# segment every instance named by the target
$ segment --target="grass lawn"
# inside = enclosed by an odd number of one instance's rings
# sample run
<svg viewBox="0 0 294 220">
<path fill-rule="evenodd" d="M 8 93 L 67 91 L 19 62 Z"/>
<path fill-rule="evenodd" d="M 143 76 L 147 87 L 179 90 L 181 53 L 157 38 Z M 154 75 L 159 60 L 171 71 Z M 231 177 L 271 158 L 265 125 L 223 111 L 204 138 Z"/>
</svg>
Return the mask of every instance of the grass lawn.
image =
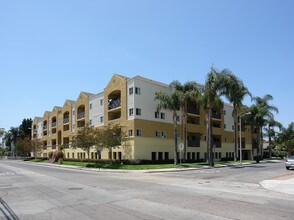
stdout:
<svg viewBox="0 0 294 220">
<path fill-rule="evenodd" d="M 193 163 L 184 163 L 175 165 L 173 164 L 143 164 L 135 165 L 115 164 L 102 164 L 90 162 L 86 162 L 68 161 L 63 161 L 63 165 L 77 166 L 82 167 L 95 168 L 114 169 L 135 170 L 157 169 L 174 168 L 180 168 L 180 167 L 185 168 L 201 166 L 209 165 L 205 162 Z M 227 164 L 234 163 L 234 161 L 218 161 L 220 162 L 215 162 L 216 166 L 218 164 Z M 48 162 L 48 160 L 38 159 L 36 159 L 36 161 L 34 159 L 29 161 L 32 162 Z M 252 162 L 252 160 L 244 160 L 243 163 L 248 162 Z M 58 164 L 58 163 L 59 162 L 55 163 Z"/>
</svg>

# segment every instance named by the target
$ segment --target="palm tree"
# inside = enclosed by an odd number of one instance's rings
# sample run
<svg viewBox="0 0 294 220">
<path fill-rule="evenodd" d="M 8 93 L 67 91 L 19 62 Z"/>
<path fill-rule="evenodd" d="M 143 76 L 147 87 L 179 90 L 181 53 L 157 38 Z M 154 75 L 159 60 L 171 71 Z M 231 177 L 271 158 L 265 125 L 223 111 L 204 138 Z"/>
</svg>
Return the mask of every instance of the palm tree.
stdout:
<svg viewBox="0 0 294 220">
<path fill-rule="evenodd" d="M 267 127 L 264 128 L 265 134 L 268 138 L 269 143 L 268 147 L 269 153 L 269 158 L 273 157 L 272 156 L 272 146 L 273 148 L 272 138 L 275 138 L 276 136 L 275 126 L 276 127 L 278 127 L 281 132 L 282 126 L 282 124 L 274 119 L 275 118 L 271 118 L 265 123 L 267 123 Z"/>
<path fill-rule="evenodd" d="M 178 114 L 177 116 L 177 111 L 179 111 L 183 102 L 184 97 L 183 96 L 183 92 L 180 91 L 175 89 L 172 89 L 171 93 L 167 94 L 167 93 L 161 91 L 157 91 L 155 94 L 155 100 L 158 100 L 159 102 L 157 106 L 157 108 L 158 110 L 163 109 L 172 111 L 174 128 L 174 164 L 177 164 L 178 160 L 177 155 L 177 140 L 178 136 L 177 127 L 177 120 Z"/>
<path fill-rule="evenodd" d="M 207 138 L 207 147 L 208 159 L 210 163 L 211 166 L 214 166 L 213 155 L 213 149 L 212 128 L 212 112 L 221 110 L 223 107 L 223 103 L 221 99 L 220 98 L 220 94 L 224 92 L 224 87 L 226 79 L 222 73 L 218 72 L 212 67 L 211 68 L 211 69 L 207 76 L 204 87 L 204 92 L 202 100 L 202 102 L 206 111 L 206 116 Z"/>
<path fill-rule="evenodd" d="M 188 111 L 187 107 L 189 102 L 195 101 L 195 102 L 199 103 L 199 102 L 203 88 L 203 86 L 198 83 L 194 81 L 189 81 L 182 85 L 178 80 L 176 80 L 170 83 L 170 87 L 171 87 L 181 92 L 182 92 L 183 97 L 181 105 L 182 116 L 183 126 L 183 130 L 184 150 L 184 161 L 186 160 L 187 142 L 187 117 Z"/>
<path fill-rule="evenodd" d="M 269 120 L 272 118 L 274 118 L 273 112 L 276 113 L 278 113 L 279 112 L 277 107 L 273 105 L 270 105 L 269 102 L 273 100 L 273 97 L 269 94 L 267 94 L 263 97 L 254 97 L 253 99 L 255 102 L 255 104 L 263 108 L 264 108 L 265 112 L 265 117 L 263 123 L 263 125 L 261 125 L 259 133 L 260 133 L 260 146 L 263 146 L 263 133 L 262 131 L 264 126 L 266 126 L 268 120 Z M 263 148 L 261 148 L 261 155 L 263 155 Z"/>
<path fill-rule="evenodd" d="M 275 117 L 274 116 L 272 112 L 273 111 L 278 112 L 278 109 L 274 106 L 270 105 L 268 102 L 273 99 L 271 95 L 265 95 L 263 98 L 259 97 L 254 97 L 253 99 L 255 103 L 255 104 L 251 106 L 249 110 L 251 114 L 248 116 L 247 120 L 249 119 L 251 126 L 252 146 L 252 151 L 254 147 L 255 148 L 257 149 L 257 153 L 256 162 L 259 163 L 260 152 L 260 148 L 262 145 L 262 137 L 263 139 L 262 130 L 263 126 L 265 126 L 267 121 L 271 118 Z M 253 137 L 256 136 L 255 138 Z"/>
<path fill-rule="evenodd" d="M 238 138 L 237 137 L 238 117 L 238 113 L 240 113 L 242 109 L 243 105 L 243 101 L 246 95 L 249 95 L 251 98 L 251 94 L 247 88 L 240 79 L 233 74 L 230 70 L 226 69 L 221 72 L 223 73 L 226 80 L 223 82 L 225 83 L 224 88 L 225 89 L 224 94 L 227 99 L 233 104 L 233 109 L 234 129 L 234 152 L 235 150 L 234 156 L 234 160 L 237 161 L 237 152 L 238 147 L 237 146 L 238 141 L 237 143 Z M 241 144 L 240 142 L 240 146 L 241 148 Z"/>
<path fill-rule="evenodd" d="M 282 150 L 287 151 L 289 157 L 293 153 L 294 149 L 294 122 L 290 123 L 287 128 L 282 128 L 282 132 L 278 134 L 277 141 L 276 141 L 278 145 L 280 145 L 282 148 Z"/>
</svg>

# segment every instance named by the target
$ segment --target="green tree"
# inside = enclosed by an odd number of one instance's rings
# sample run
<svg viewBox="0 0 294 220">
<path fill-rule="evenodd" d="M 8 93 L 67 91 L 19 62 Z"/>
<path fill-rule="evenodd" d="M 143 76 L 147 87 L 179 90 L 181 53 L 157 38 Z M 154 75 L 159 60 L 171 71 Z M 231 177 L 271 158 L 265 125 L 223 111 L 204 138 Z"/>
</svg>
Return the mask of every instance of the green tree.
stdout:
<svg viewBox="0 0 294 220">
<path fill-rule="evenodd" d="M 17 138 L 17 140 L 15 146 L 15 154 L 18 156 L 29 156 L 31 151 L 33 151 L 33 147 L 32 147 L 30 138 Z"/>
<path fill-rule="evenodd" d="M 221 111 L 223 107 L 223 102 L 220 97 L 220 95 L 225 93 L 225 89 L 227 84 L 227 80 L 222 72 L 218 72 L 217 70 L 212 67 L 210 71 L 207 75 L 206 80 L 204 86 L 204 93 L 202 98 L 202 102 L 206 111 L 206 123 L 207 133 L 206 131 L 207 139 L 207 150 L 208 160 L 210 164 L 210 166 L 214 166 L 213 144 L 212 123 L 212 113 Z"/>
<path fill-rule="evenodd" d="M 263 98 L 259 97 L 253 97 L 254 103 L 249 109 L 250 115 L 246 116 L 246 121 L 250 123 L 251 127 L 252 145 L 252 151 L 255 147 L 257 149 L 257 153 L 256 162 L 259 163 L 263 136 L 262 132 L 263 126 L 265 126 L 267 121 L 274 117 L 273 112 L 277 112 L 278 111 L 276 107 L 269 104 L 269 101 L 273 99 L 271 95 L 265 95 Z"/>
<path fill-rule="evenodd" d="M 290 156 L 293 154 L 294 150 L 294 122 L 290 123 L 287 128 L 282 128 L 282 131 L 278 134 L 276 142 L 277 142 L 277 144 L 280 148 L 280 150 L 285 151 L 289 154 L 287 155 Z"/>
<path fill-rule="evenodd" d="M 174 89 L 171 88 L 172 92 L 168 94 L 166 93 L 161 91 L 157 91 L 155 94 L 155 100 L 158 100 L 157 110 L 163 109 L 172 111 L 174 128 L 174 164 L 177 164 L 178 160 L 177 155 L 178 136 L 177 127 L 177 120 L 178 116 L 177 111 L 179 111 L 182 105 L 184 98 L 183 92 L 178 90 Z"/>
<path fill-rule="evenodd" d="M 238 136 L 237 138 L 238 130 L 237 132 L 238 124 L 238 116 L 242 111 L 243 105 L 243 101 L 246 95 L 249 95 L 251 98 L 251 94 L 247 88 L 240 79 L 233 74 L 229 69 L 225 69 L 223 72 L 224 76 L 222 76 L 226 79 L 224 82 L 224 90 L 223 94 L 233 105 L 233 113 L 232 111 L 234 122 L 234 160 L 237 161 L 238 149 Z M 240 142 L 240 146 L 241 148 L 241 144 Z"/>
<path fill-rule="evenodd" d="M 86 126 L 79 129 L 78 128 L 77 134 L 73 136 L 71 146 L 73 149 L 80 148 L 87 152 L 88 158 L 89 160 L 90 158 L 90 152 L 91 148 L 95 146 L 96 142 L 96 140 L 95 136 L 97 132 L 95 128 L 93 127 Z"/>
<path fill-rule="evenodd" d="M 187 106 L 188 108 L 188 103 L 195 102 L 198 104 L 200 103 L 201 97 L 203 90 L 203 86 L 198 83 L 194 81 L 189 81 L 182 85 L 178 80 L 176 80 L 171 83 L 170 82 L 170 87 L 177 90 L 183 94 L 183 97 L 181 105 L 182 117 L 183 127 L 183 131 L 184 151 L 184 161 L 186 160 L 187 142 L 187 117 L 188 111 Z"/>
<path fill-rule="evenodd" d="M 269 145 L 268 146 L 269 154 L 269 158 L 273 157 L 272 156 L 273 143 L 273 139 L 275 139 L 277 134 L 275 128 L 277 128 L 278 127 L 281 132 L 282 127 L 283 127 L 281 123 L 277 121 L 273 118 L 271 118 L 266 122 L 267 126 L 267 127 L 264 128 L 265 134 L 268 138 Z"/>
<path fill-rule="evenodd" d="M 96 136 L 95 134 L 96 140 L 96 145 L 101 148 L 107 148 L 109 151 L 110 159 L 112 159 L 112 150 L 114 147 L 122 145 L 122 142 L 124 142 L 126 137 L 126 135 L 124 131 L 123 130 L 122 126 L 121 126 L 117 124 L 113 125 L 114 124 L 109 124 L 103 128 L 96 131 Z"/>
<path fill-rule="evenodd" d="M 21 125 L 19 127 L 19 132 L 18 130 L 19 134 L 18 133 L 19 137 L 23 138 L 27 137 L 31 137 L 31 131 L 32 123 L 32 119 L 30 118 L 28 119 L 23 119 Z"/>
</svg>

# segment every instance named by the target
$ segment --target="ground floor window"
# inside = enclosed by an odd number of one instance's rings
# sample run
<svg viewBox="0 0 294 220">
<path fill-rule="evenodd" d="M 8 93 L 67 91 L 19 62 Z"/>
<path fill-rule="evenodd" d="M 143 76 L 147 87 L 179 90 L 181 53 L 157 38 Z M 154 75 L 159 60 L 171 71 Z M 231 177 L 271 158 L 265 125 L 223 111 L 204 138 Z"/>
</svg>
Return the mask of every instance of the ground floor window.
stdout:
<svg viewBox="0 0 294 220">
<path fill-rule="evenodd" d="M 158 152 L 158 160 L 163 160 L 163 153 L 162 152 Z"/>
<path fill-rule="evenodd" d="M 122 152 L 118 152 L 118 159 L 121 160 L 122 160 Z"/>
<path fill-rule="evenodd" d="M 168 160 L 169 158 L 169 152 L 165 152 L 165 160 Z"/>
<path fill-rule="evenodd" d="M 151 158 L 152 160 L 156 160 L 156 152 L 152 152 L 151 154 Z"/>
</svg>

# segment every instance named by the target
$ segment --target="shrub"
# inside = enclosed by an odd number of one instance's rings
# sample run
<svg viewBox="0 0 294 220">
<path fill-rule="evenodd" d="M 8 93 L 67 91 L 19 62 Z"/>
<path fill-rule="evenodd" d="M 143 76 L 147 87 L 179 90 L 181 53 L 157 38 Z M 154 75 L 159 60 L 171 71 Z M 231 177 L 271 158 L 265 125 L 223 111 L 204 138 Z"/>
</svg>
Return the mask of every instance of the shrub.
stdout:
<svg viewBox="0 0 294 220">
<path fill-rule="evenodd" d="M 55 150 L 52 155 L 51 159 L 49 159 L 49 163 L 50 162 L 54 163 L 59 161 L 59 159 L 63 159 L 64 155 L 64 153 L 63 152 L 59 150 Z M 51 153 L 50 151 L 49 155 Z"/>
</svg>

